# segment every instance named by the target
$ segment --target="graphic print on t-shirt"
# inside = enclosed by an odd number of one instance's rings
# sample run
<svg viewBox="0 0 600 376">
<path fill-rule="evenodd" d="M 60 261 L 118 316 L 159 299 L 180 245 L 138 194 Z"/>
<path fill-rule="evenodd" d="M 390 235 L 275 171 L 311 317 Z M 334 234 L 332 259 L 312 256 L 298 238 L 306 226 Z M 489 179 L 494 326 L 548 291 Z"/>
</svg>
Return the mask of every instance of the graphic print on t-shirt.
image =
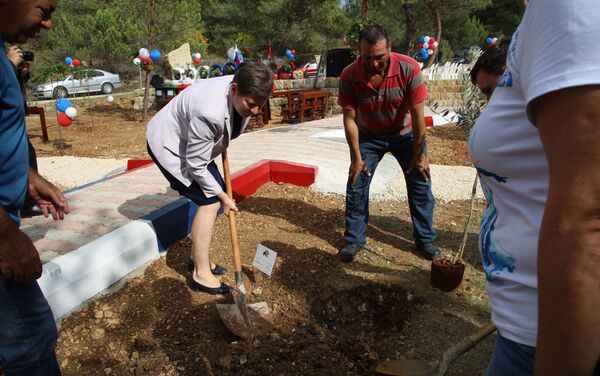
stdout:
<svg viewBox="0 0 600 376">
<path fill-rule="evenodd" d="M 511 71 L 506 70 L 501 77 L 500 81 L 498 82 L 497 87 L 511 87 L 513 86 L 513 82 L 512 75 L 510 72 Z"/>
<path fill-rule="evenodd" d="M 483 179 L 480 180 L 488 204 L 483 217 L 480 228 L 479 242 L 479 246 L 482 256 L 483 268 L 485 272 L 487 281 L 491 282 L 495 281 L 495 274 L 498 274 L 505 269 L 512 274 L 515 269 L 515 259 L 510 252 L 505 249 L 500 242 L 493 240 L 493 233 L 496 221 L 498 217 L 498 211 L 494 204 L 493 194 Z M 505 183 L 507 179 L 486 171 L 477 166 L 477 171 L 485 171 L 488 175 L 484 176 L 493 176 L 498 182 Z"/>
</svg>

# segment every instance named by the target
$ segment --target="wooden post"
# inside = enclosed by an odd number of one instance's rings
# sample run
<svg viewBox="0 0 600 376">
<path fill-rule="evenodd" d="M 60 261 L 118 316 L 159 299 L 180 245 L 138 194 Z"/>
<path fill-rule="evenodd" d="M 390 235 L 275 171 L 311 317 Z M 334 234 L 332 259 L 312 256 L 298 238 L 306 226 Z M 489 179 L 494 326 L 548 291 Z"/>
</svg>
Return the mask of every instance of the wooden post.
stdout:
<svg viewBox="0 0 600 376">
<path fill-rule="evenodd" d="M 143 113 L 142 122 L 145 122 L 147 117 L 148 105 L 149 97 L 150 75 L 148 72 L 146 72 L 145 81 L 144 97 L 143 102 Z"/>
</svg>

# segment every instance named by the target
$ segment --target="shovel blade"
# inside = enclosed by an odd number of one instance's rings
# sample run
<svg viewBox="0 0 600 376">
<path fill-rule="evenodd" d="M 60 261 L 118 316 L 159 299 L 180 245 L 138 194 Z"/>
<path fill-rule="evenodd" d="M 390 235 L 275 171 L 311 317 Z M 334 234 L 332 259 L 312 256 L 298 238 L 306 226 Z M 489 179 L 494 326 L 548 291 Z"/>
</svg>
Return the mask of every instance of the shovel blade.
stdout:
<svg viewBox="0 0 600 376">
<path fill-rule="evenodd" d="M 434 375 L 436 368 L 437 362 L 430 362 L 419 360 L 390 360 L 379 363 L 375 371 L 375 372 L 386 375 L 409 376 L 429 376 Z"/>
<path fill-rule="evenodd" d="M 247 317 L 250 325 L 247 324 L 242 313 L 237 304 L 216 304 L 219 315 L 221 319 L 229 330 L 233 333 L 242 338 L 249 339 L 268 333 L 275 327 L 272 315 L 266 302 L 256 302 L 258 303 L 247 304 Z"/>
</svg>

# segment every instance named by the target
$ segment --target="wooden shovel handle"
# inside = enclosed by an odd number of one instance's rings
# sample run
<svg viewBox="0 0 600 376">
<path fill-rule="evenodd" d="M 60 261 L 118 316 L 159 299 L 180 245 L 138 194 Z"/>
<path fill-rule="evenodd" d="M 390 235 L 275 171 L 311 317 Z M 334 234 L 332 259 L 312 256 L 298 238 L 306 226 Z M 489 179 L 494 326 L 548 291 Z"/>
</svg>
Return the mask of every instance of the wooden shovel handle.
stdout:
<svg viewBox="0 0 600 376">
<path fill-rule="evenodd" d="M 232 245 L 233 256 L 234 266 L 235 272 L 241 272 L 242 270 L 239 241 L 237 233 L 237 230 L 235 218 L 235 211 L 229 210 L 228 218 L 229 218 L 230 229 L 230 233 Z M 226 149 L 222 154 L 223 169 L 227 195 L 233 200 L 232 186 L 231 182 L 229 165 L 228 160 L 227 153 Z"/>
<path fill-rule="evenodd" d="M 463 354 L 467 352 L 484 339 L 495 331 L 496 328 L 491 322 L 482 327 L 475 333 L 470 335 L 459 342 L 445 352 L 442 356 L 437 366 L 435 374 L 438 376 L 445 375 L 451 363 Z"/>
</svg>

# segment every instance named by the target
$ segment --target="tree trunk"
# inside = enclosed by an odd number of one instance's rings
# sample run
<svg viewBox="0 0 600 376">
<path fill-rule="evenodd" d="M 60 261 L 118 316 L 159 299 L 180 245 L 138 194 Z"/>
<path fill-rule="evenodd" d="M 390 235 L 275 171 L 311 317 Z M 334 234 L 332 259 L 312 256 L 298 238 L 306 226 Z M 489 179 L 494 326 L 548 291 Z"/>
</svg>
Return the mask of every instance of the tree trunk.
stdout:
<svg viewBox="0 0 600 376">
<path fill-rule="evenodd" d="M 368 0 L 363 0 L 362 5 L 362 16 L 364 21 L 367 22 L 368 18 Z"/>
<path fill-rule="evenodd" d="M 438 43 L 438 48 L 435 49 L 433 54 L 429 58 L 426 62 L 424 68 L 430 67 L 434 63 L 437 56 L 439 50 L 442 31 L 442 25 L 440 13 L 438 8 L 434 5 L 432 0 L 426 0 L 426 3 L 430 10 L 433 18 L 436 25 L 436 40 Z"/>
<path fill-rule="evenodd" d="M 404 2 L 403 6 L 405 18 L 406 30 L 406 36 L 404 49 L 407 55 L 412 57 L 415 51 L 416 33 L 416 25 L 413 4 L 408 2 Z"/>
<path fill-rule="evenodd" d="M 150 81 L 151 77 L 149 73 L 146 73 L 145 78 L 145 86 L 143 104 L 143 113 L 142 122 L 145 122 L 147 117 L 148 108 L 149 96 L 149 91 Z"/>
</svg>

